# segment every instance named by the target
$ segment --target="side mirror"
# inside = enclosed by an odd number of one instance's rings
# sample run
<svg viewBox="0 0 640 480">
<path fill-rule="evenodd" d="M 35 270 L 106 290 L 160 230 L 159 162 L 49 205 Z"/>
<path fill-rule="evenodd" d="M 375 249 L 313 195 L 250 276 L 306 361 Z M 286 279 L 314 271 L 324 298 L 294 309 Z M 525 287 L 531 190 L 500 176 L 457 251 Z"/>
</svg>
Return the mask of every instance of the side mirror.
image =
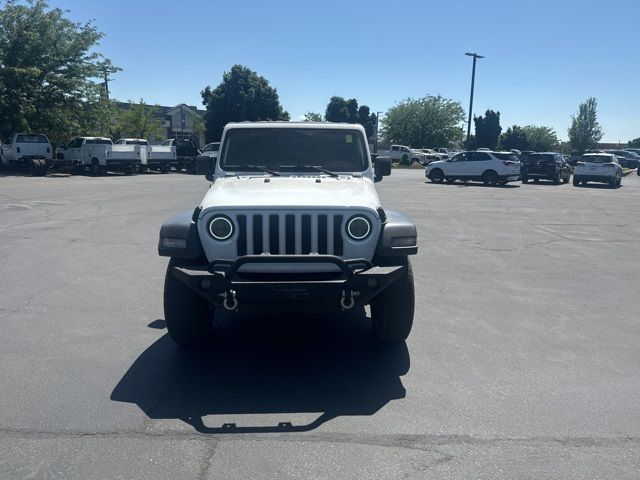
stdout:
<svg viewBox="0 0 640 480">
<path fill-rule="evenodd" d="M 213 176 L 215 172 L 215 159 L 208 156 L 200 155 L 196 157 L 196 168 L 197 174 L 205 176 L 208 181 L 213 181 Z"/>
<path fill-rule="evenodd" d="M 377 158 L 375 163 L 374 172 L 374 181 L 377 182 L 381 181 L 383 177 L 391 175 L 391 158 Z"/>
</svg>

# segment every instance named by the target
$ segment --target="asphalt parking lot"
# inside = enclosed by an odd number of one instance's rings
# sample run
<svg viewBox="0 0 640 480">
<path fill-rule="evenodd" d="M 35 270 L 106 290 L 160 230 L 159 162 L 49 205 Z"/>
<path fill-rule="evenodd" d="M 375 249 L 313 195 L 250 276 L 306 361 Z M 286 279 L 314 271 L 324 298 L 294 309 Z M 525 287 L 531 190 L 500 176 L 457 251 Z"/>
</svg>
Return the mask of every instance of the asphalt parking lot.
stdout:
<svg viewBox="0 0 640 480">
<path fill-rule="evenodd" d="M 547 184 L 499 187 L 425 184 L 423 170 L 394 170 L 378 187 L 384 206 L 406 212 L 418 224 L 420 253 L 413 259 L 417 296 L 415 328 L 405 346 L 381 350 L 370 339 L 367 318 L 357 314 L 330 318 L 223 318 L 223 329 L 213 350 L 189 355 L 172 344 L 163 326 L 162 289 L 166 259 L 156 256 L 157 236 L 161 223 L 175 212 L 195 207 L 209 184 L 200 177 L 179 174 L 99 177 L 0 177 L 0 478 L 131 478 L 168 479 L 327 478 L 356 479 L 581 478 L 640 479 L 640 326 L 637 297 L 640 292 L 640 176 L 628 175 L 620 189 Z"/>
</svg>

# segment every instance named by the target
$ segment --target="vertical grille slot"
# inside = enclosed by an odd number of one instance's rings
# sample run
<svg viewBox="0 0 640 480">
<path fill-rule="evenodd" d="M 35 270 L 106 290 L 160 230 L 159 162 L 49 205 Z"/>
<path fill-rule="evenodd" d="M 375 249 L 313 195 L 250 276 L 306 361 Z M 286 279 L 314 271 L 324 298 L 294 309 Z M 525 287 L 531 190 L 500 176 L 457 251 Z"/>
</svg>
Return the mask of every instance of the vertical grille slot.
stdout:
<svg viewBox="0 0 640 480">
<path fill-rule="evenodd" d="M 322 214 L 318 216 L 318 254 L 327 254 L 328 250 L 327 249 L 328 239 L 327 234 L 328 236 L 327 221 L 327 215 Z"/>
<path fill-rule="evenodd" d="M 301 245 L 301 252 L 303 255 L 311 253 L 311 216 L 307 214 L 303 214 L 301 221 L 302 232 Z"/>
<path fill-rule="evenodd" d="M 270 249 L 269 253 L 274 254 L 279 254 L 279 215 L 269 215 L 269 243 Z"/>
<path fill-rule="evenodd" d="M 238 256 L 243 256 L 247 254 L 247 243 L 246 220 L 246 215 L 238 215 L 237 218 L 238 225 L 238 229 L 237 252 Z"/>
<path fill-rule="evenodd" d="M 262 215 L 253 215 L 253 254 L 259 255 L 263 253 L 263 236 Z"/>
<path fill-rule="evenodd" d="M 333 218 L 333 254 L 337 256 L 343 255 L 343 249 L 342 228 L 343 215 L 335 215 Z"/>
<path fill-rule="evenodd" d="M 285 233 L 286 237 L 285 242 L 285 254 L 295 254 L 295 216 L 292 214 L 287 214 L 285 218 Z"/>
</svg>

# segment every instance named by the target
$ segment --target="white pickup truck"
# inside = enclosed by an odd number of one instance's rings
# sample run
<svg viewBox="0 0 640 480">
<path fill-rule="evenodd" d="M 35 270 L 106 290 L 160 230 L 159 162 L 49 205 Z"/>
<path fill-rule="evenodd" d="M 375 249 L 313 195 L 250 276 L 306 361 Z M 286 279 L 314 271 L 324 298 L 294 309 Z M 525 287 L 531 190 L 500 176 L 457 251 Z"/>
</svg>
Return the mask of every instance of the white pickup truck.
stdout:
<svg viewBox="0 0 640 480">
<path fill-rule="evenodd" d="M 115 171 L 122 171 L 126 174 L 131 174 L 135 172 L 141 164 L 141 150 L 134 145 L 113 145 L 112 139 L 100 137 L 75 137 L 68 145 L 59 147 L 56 153 L 56 160 L 62 160 L 75 161 L 80 160 L 82 169 L 89 168 L 91 173 L 95 175 L 105 174 L 108 170 Z"/>
<path fill-rule="evenodd" d="M 5 139 L 0 146 L 0 168 L 15 167 L 28 167 L 33 175 L 46 175 L 48 166 L 53 156 L 53 149 L 46 135 L 42 134 L 37 134 L 17 133 Z"/>
<path fill-rule="evenodd" d="M 392 145 L 389 152 L 389 155 L 392 161 L 393 162 L 397 162 L 401 165 L 410 165 L 416 162 L 423 164 L 425 164 L 427 158 L 426 154 L 418 150 L 412 149 L 407 146 L 401 145 Z"/>
<path fill-rule="evenodd" d="M 176 161 L 176 147 L 172 146 L 156 145 L 150 145 L 148 141 L 144 139 L 128 138 L 122 138 L 115 142 L 115 145 L 132 145 L 140 151 L 141 164 L 139 168 L 140 173 L 150 170 L 156 170 L 162 173 L 169 172 L 171 164 Z"/>
</svg>

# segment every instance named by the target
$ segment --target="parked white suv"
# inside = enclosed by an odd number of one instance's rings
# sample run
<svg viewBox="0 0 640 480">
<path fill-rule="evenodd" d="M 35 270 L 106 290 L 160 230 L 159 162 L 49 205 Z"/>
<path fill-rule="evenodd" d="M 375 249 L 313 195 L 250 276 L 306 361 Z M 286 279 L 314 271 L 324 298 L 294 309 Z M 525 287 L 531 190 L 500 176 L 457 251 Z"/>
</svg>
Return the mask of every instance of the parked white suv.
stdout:
<svg viewBox="0 0 640 480">
<path fill-rule="evenodd" d="M 502 185 L 519 179 L 521 166 L 519 159 L 512 152 L 474 151 L 460 153 L 449 159 L 430 163 L 426 170 L 426 175 L 433 183 L 452 182 L 456 180 L 469 181 L 481 181 L 487 185 Z"/>
<path fill-rule="evenodd" d="M 621 186 L 622 168 L 619 164 L 615 155 L 606 153 L 589 153 L 583 155 L 576 165 L 574 171 L 573 186 L 585 185 L 589 182 L 607 183 L 612 189 Z"/>
</svg>

